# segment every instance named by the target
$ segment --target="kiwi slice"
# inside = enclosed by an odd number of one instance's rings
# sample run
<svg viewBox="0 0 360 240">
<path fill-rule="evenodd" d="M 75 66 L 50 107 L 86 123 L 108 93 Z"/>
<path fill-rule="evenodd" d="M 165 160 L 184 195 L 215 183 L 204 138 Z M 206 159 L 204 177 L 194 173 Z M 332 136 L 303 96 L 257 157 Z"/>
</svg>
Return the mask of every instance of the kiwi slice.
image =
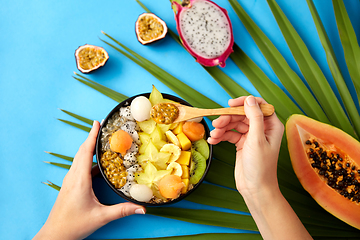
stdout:
<svg viewBox="0 0 360 240">
<path fill-rule="evenodd" d="M 191 184 L 195 184 L 198 183 L 204 174 L 206 167 L 206 158 L 199 152 L 192 148 L 191 150 L 192 160 L 191 158 L 190 169 L 190 177 L 189 181 Z"/>
<path fill-rule="evenodd" d="M 206 159 L 210 158 L 209 157 L 210 152 L 208 144 L 206 140 L 205 139 L 201 139 L 192 143 L 192 148 L 198 152 Z"/>
</svg>

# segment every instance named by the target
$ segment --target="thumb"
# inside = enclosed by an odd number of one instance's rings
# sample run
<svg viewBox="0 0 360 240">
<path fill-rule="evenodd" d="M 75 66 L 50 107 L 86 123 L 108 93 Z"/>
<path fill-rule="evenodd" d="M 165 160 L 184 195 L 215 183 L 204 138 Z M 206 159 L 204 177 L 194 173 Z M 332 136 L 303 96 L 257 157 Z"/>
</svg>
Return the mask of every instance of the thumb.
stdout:
<svg viewBox="0 0 360 240">
<path fill-rule="evenodd" d="M 244 109 L 246 116 L 249 120 L 249 136 L 254 137 L 258 139 L 260 139 L 264 137 L 264 117 L 262 112 L 254 96 L 248 96 L 245 101 Z"/>
<path fill-rule="evenodd" d="M 102 213 L 107 222 L 109 222 L 117 219 L 135 214 L 145 214 L 146 210 L 144 207 L 134 204 L 135 203 L 125 202 L 127 203 L 122 203 L 110 206 L 104 206 L 103 209 L 103 213 Z"/>
</svg>

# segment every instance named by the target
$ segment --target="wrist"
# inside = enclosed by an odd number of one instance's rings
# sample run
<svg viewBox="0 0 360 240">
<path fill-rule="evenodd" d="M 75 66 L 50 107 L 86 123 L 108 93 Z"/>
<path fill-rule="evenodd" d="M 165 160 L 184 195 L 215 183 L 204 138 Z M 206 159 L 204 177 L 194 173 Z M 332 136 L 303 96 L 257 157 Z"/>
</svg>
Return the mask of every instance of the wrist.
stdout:
<svg viewBox="0 0 360 240">
<path fill-rule="evenodd" d="M 283 196 L 279 188 L 278 184 L 274 184 L 272 185 L 264 185 L 252 190 L 248 189 L 241 192 L 242 197 L 243 196 L 244 200 L 249 208 L 249 209 L 253 208 L 251 209 L 262 211 L 260 210 L 267 207 L 267 205 L 271 205 L 275 202 L 279 200 L 279 198 L 283 198 Z"/>
</svg>

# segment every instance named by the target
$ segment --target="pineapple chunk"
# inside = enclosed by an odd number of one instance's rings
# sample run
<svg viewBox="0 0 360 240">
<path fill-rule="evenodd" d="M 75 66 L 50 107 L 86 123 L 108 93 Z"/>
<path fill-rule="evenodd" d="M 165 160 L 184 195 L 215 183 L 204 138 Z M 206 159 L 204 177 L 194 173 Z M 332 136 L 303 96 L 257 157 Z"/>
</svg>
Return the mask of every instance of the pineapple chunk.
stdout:
<svg viewBox="0 0 360 240">
<path fill-rule="evenodd" d="M 181 193 L 183 194 L 187 193 L 189 185 L 189 179 L 182 179 L 183 184 L 184 182 L 184 187 L 182 188 Z"/>
<path fill-rule="evenodd" d="M 181 151 L 181 154 L 179 158 L 176 162 L 182 165 L 190 166 L 189 165 L 191 156 L 191 152 L 189 151 Z"/>
<path fill-rule="evenodd" d="M 181 165 L 182 170 L 182 174 L 181 178 L 184 179 L 189 179 L 189 170 L 188 166 L 184 165 Z"/>
<path fill-rule="evenodd" d="M 185 151 L 190 149 L 192 144 L 191 142 L 186 135 L 182 132 L 181 133 L 177 135 L 177 137 L 180 143 L 182 150 L 184 150 Z"/>
<path fill-rule="evenodd" d="M 176 133 L 176 135 L 181 133 L 182 131 L 182 127 L 184 123 L 185 122 L 180 122 L 177 127 L 172 130 L 175 135 Z"/>
</svg>

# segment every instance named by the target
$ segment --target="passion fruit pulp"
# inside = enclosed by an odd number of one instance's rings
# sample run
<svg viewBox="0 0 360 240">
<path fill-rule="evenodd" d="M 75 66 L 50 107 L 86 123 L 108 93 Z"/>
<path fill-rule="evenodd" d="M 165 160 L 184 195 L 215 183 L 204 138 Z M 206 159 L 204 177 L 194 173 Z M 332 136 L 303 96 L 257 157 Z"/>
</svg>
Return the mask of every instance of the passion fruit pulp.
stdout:
<svg viewBox="0 0 360 240">
<path fill-rule="evenodd" d="M 75 55 L 77 66 L 78 69 L 83 73 L 89 73 L 105 65 L 105 64 L 109 58 L 109 56 L 107 52 L 106 52 L 104 48 L 92 45 L 86 44 L 82 46 L 81 46 L 75 51 Z"/>
<path fill-rule="evenodd" d="M 165 22 L 154 14 L 152 13 L 143 13 L 137 19 L 135 28 L 137 37 L 139 42 L 144 45 L 147 44 L 157 41 L 165 37 L 167 32 L 167 26 Z"/>
</svg>

